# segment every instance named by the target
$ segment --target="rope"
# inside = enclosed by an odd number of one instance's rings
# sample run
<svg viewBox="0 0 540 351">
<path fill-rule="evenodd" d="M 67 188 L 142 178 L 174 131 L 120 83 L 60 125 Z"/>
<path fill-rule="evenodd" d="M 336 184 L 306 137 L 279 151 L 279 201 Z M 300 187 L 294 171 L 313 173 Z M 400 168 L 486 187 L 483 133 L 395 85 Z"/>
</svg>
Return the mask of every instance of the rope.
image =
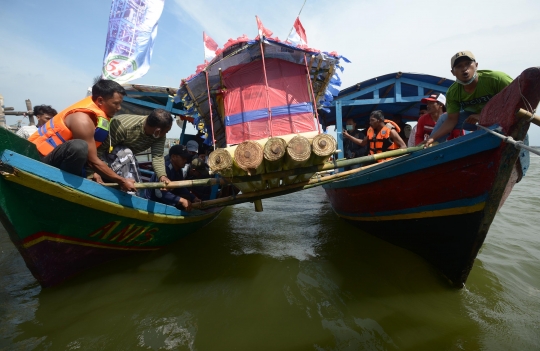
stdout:
<svg viewBox="0 0 540 351">
<path fill-rule="evenodd" d="M 522 100 L 527 111 L 527 112 L 531 113 L 531 118 L 527 121 L 530 122 L 534 119 L 534 118 L 536 110 L 537 109 L 533 108 L 531 104 L 525 96 L 523 95 L 521 86 L 520 77 L 521 76 L 518 76 L 518 80 L 519 92 Z"/>
<path fill-rule="evenodd" d="M 208 71 L 205 70 L 206 83 L 207 87 L 207 92 L 209 109 L 211 126 L 212 138 L 213 145 L 214 151 L 216 147 L 214 130 L 213 125 L 213 117 L 211 100 L 210 93 L 209 84 Z"/>
<path fill-rule="evenodd" d="M 540 150 L 538 150 L 524 144 L 523 141 L 518 141 L 514 140 L 511 136 L 507 136 L 503 135 L 483 126 L 479 125 L 476 126 L 480 128 L 487 132 L 496 136 L 503 140 L 503 142 L 511 144 L 517 149 L 524 149 L 529 151 L 535 154 L 540 156 Z"/>
<path fill-rule="evenodd" d="M 269 120 L 270 137 L 273 137 L 272 116 L 271 108 L 270 105 L 269 90 L 267 76 L 265 62 L 264 50 L 263 45 L 263 38 L 261 35 L 259 39 L 263 66 L 263 70 L 265 82 L 266 97 L 267 103 L 267 107 L 269 116 L 268 120 Z"/>
</svg>

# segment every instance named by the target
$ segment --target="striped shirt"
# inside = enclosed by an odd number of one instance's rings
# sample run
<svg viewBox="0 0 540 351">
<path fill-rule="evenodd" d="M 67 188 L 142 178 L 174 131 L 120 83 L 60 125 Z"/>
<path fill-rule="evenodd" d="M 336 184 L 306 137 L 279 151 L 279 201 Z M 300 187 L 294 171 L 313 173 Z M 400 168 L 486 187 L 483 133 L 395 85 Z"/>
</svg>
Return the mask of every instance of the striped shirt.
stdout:
<svg viewBox="0 0 540 351">
<path fill-rule="evenodd" d="M 109 136 L 98 149 L 98 155 L 100 159 L 106 159 L 106 155 L 109 151 L 110 143 L 114 146 L 121 145 L 127 147 L 135 154 L 142 152 L 150 148 L 152 157 L 152 164 L 158 180 L 162 176 L 166 176 L 164 157 L 164 151 L 166 136 L 161 137 L 156 139 L 152 136 L 147 136 L 144 132 L 144 123 L 147 116 L 142 115 L 122 114 L 114 117 L 110 122 Z"/>
</svg>

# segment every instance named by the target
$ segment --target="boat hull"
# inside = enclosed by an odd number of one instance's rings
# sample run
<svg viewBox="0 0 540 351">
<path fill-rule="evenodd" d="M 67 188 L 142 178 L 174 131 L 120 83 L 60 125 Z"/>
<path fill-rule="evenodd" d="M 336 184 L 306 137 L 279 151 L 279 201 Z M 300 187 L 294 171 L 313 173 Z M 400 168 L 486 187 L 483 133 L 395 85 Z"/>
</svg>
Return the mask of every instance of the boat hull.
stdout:
<svg viewBox="0 0 540 351">
<path fill-rule="evenodd" d="M 132 196 L 61 171 L 6 149 L 1 158 L 3 174 L 0 178 L 0 220 L 24 259 L 30 271 L 43 287 L 55 285 L 89 268 L 130 254 L 154 251 L 167 246 L 196 231 L 214 219 L 220 212 L 221 208 L 205 211 L 195 210 L 188 214 L 175 208 Z"/>
<path fill-rule="evenodd" d="M 454 286 L 460 287 L 464 285 L 496 213 L 524 173 L 527 162 L 521 163 L 520 158 L 527 159 L 528 155 L 497 137 L 481 130 L 442 144 L 362 170 L 344 179 L 324 186 L 333 208 L 337 215 L 352 222 L 362 230 L 418 254 L 432 264 L 449 279 Z M 530 68 L 522 73 L 513 83 L 491 99 L 481 112 L 480 124 L 500 131 L 516 140 L 524 140 L 529 127 L 529 121 L 517 118 L 515 112 L 530 105 L 535 106 L 540 100 L 540 68 Z"/>
</svg>

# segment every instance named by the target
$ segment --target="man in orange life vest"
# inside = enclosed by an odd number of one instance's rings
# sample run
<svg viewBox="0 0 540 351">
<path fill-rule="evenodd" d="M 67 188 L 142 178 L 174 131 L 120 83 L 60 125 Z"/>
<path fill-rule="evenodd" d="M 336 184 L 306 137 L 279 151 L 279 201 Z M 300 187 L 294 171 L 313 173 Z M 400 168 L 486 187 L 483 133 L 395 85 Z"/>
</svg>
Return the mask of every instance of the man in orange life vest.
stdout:
<svg viewBox="0 0 540 351">
<path fill-rule="evenodd" d="M 399 128 L 393 121 L 385 120 L 383 113 L 379 110 L 371 112 L 370 119 L 370 127 L 367 132 L 367 137 L 362 140 L 355 138 L 344 131 L 343 136 L 347 138 L 357 145 L 364 146 L 369 144 L 370 154 L 371 155 L 395 149 L 405 149 L 407 146 L 399 135 Z M 392 124 L 393 128 L 389 128 L 388 124 Z M 384 160 L 380 160 L 377 162 L 381 162 Z"/>
<path fill-rule="evenodd" d="M 106 163 L 100 160 L 97 155 L 97 147 L 108 137 L 109 121 L 120 108 L 125 94 L 124 87 L 113 81 L 101 79 L 92 88 L 92 95 L 78 102 L 59 113 L 37 130 L 28 140 L 34 143 L 42 157 L 42 162 L 76 175 L 81 175 L 83 167 L 88 164 L 93 170 L 119 184 L 122 190 L 129 191 L 135 191 L 133 180 L 120 177 L 108 167 Z"/>
</svg>

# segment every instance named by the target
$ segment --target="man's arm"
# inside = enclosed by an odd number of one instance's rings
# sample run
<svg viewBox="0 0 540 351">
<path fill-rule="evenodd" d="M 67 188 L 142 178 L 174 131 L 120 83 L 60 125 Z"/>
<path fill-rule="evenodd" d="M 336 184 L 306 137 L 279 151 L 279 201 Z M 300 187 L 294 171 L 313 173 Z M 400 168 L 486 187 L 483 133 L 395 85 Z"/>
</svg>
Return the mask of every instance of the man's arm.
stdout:
<svg viewBox="0 0 540 351">
<path fill-rule="evenodd" d="M 164 159 L 164 152 L 166 137 L 161 137 L 163 138 L 156 139 L 152 145 L 151 144 L 152 165 L 155 173 L 160 182 L 170 183 L 169 177 L 167 177 Z"/>
<path fill-rule="evenodd" d="M 422 118 L 419 118 L 415 135 L 415 145 L 417 145 L 423 142 L 425 133 L 424 132 L 424 127 L 425 123 L 424 122 L 424 118 L 420 117 Z"/>
<path fill-rule="evenodd" d="M 394 143 L 397 143 L 400 149 L 406 149 L 407 147 L 403 140 L 399 135 L 399 134 L 395 129 L 391 129 L 390 134 L 390 136 Z"/>
<path fill-rule="evenodd" d="M 96 171 L 99 175 L 104 176 L 119 184 L 123 191 L 136 191 L 133 180 L 121 177 L 115 173 L 101 160 L 97 157 L 97 151 L 94 139 L 95 127 L 94 123 L 88 115 L 82 112 L 77 112 L 67 116 L 65 120 L 66 125 L 71 131 L 74 139 L 80 139 L 86 141 L 88 145 L 88 157 L 87 162 L 90 167 Z"/>
<path fill-rule="evenodd" d="M 429 138 L 425 143 L 426 147 L 430 146 L 434 141 L 451 132 L 457 124 L 459 119 L 459 112 L 455 113 L 452 113 L 448 114 L 448 116 L 446 120 L 436 132 L 432 134 Z"/>
<path fill-rule="evenodd" d="M 350 140 L 355 144 L 362 146 L 366 146 L 368 142 L 368 138 L 367 137 L 361 140 L 354 137 L 349 134 L 348 133 L 345 129 L 342 134 L 344 136 Z"/>
</svg>

